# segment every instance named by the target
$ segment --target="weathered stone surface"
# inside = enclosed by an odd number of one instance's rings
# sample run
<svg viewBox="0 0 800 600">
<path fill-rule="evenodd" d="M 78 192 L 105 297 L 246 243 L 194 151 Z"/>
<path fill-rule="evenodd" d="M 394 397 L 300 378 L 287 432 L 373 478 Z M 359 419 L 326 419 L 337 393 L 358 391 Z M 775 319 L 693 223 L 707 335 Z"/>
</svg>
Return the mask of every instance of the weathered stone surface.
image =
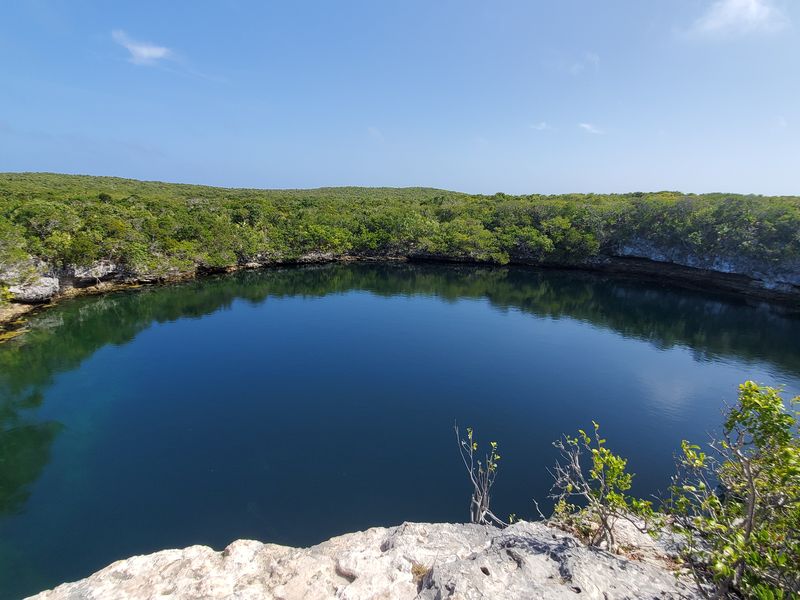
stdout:
<svg viewBox="0 0 800 600">
<path fill-rule="evenodd" d="M 200 545 L 121 560 L 81 581 L 62 585 L 34 597 L 43 600 L 57 600 L 226 598 L 295 600 L 338 598 L 348 600 L 383 599 L 463 600 L 478 599 L 588 598 L 606 600 L 629 598 L 695 598 L 691 583 L 675 576 L 658 557 L 662 550 L 657 543 L 643 550 L 646 560 L 632 560 L 587 547 L 572 536 L 541 523 L 520 522 L 504 530 L 474 525 L 408 523 L 394 528 L 377 528 L 341 536 L 305 550 L 246 540 L 236 541 L 221 553 Z M 641 539 L 630 533 L 631 541 Z"/>
<path fill-rule="evenodd" d="M 657 263 L 671 264 L 716 273 L 741 275 L 752 280 L 756 286 L 769 290 L 796 292 L 800 284 L 800 262 L 792 261 L 780 264 L 770 264 L 765 261 L 758 261 L 742 256 L 695 255 L 677 247 L 666 247 L 658 246 L 640 238 L 620 247 L 616 250 L 616 256 L 647 259 Z"/>
<path fill-rule="evenodd" d="M 32 277 L 20 283 L 9 286 L 9 291 L 14 301 L 22 303 L 41 303 L 46 302 L 58 294 L 60 287 L 59 278 L 46 275 Z"/>
<path fill-rule="evenodd" d="M 60 284 L 57 276 L 49 270 L 44 262 L 32 259 L 7 266 L 0 270 L 0 283 L 7 285 L 13 301 L 21 303 L 32 304 L 45 302 L 49 300 L 59 292 Z"/>
<path fill-rule="evenodd" d="M 72 276 L 74 279 L 74 284 L 78 286 L 84 286 L 96 284 L 103 281 L 121 276 L 121 269 L 119 265 L 112 261 L 103 260 L 94 263 L 90 266 L 75 266 L 72 270 Z"/>
<path fill-rule="evenodd" d="M 567 262 L 545 261 L 534 255 L 516 253 L 511 256 L 511 264 L 585 269 L 659 281 L 668 280 L 686 287 L 704 290 L 716 290 L 743 295 L 755 299 L 779 303 L 791 311 L 800 310 L 800 261 L 766 265 L 742 258 L 696 257 L 675 249 L 661 249 L 642 240 L 615 249 L 609 253 Z M 341 254 L 330 252 L 312 252 L 287 261 L 275 256 L 257 255 L 237 264 L 211 268 L 197 265 L 185 270 L 175 268 L 153 272 L 139 270 L 105 259 L 86 267 L 72 266 L 59 269 L 33 257 L 19 265 L 0 269 L 0 283 L 9 286 L 13 302 L 35 304 L 83 293 L 96 293 L 118 288 L 109 285 L 135 285 L 146 283 L 178 281 L 205 274 L 288 264 L 320 264 L 330 262 L 420 260 L 439 260 L 457 263 L 474 263 L 472 258 L 430 254 L 413 249 L 405 253 L 373 254 Z M 0 315 L 0 324 L 7 320 Z"/>
</svg>

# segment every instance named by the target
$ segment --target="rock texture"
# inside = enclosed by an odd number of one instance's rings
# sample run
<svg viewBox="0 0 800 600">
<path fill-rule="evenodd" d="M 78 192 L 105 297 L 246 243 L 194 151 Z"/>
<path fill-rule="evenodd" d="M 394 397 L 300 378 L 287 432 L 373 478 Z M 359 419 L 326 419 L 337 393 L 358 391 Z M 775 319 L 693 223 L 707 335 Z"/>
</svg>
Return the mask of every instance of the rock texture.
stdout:
<svg viewBox="0 0 800 600">
<path fill-rule="evenodd" d="M 504 530 L 473 525 L 407 523 L 394 528 L 375 528 L 362 532 L 344 535 L 305 550 L 247 540 L 237 540 L 220 553 L 202 545 L 121 560 L 81 581 L 66 584 L 33 597 L 42 600 L 57 600 L 226 598 L 295 600 L 339 598 L 353 600 L 380 599 L 549 599 L 696 598 L 691 583 L 668 570 L 669 544 L 652 542 L 634 531 L 625 538 L 636 559 L 617 556 L 586 546 L 571 535 L 543 524 L 520 522 Z"/>
<path fill-rule="evenodd" d="M 771 263 L 767 261 L 757 261 L 743 256 L 733 255 L 726 257 L 712 254 L 706 256 L 689 253 L 678 247 L 665 247 L 655 245 L 640 238 L 618 248 L 608 257 L 612 259 L 625 258 L 647 260 L 657 265 L 684 267 L 688 273 L 688 278 L 692 279 L 691 270 L 719 277 L 724 282 L 740 279 L 746 287 L 756 291 L 761 290 L 768 296 L 770 292 L 797 296 L 800 292 L 800 261 L 795 260 L 781 263 Z"/>
<path fill-rule="evenodd" d="M 534 256 L 512 255 L 511 264 L 558 268 L 574 268 L 622 274 L 650 279 L 665 280 L 705 290 L 720 290 L 784 304 L 791 310 L 800 310 L 800 263 L 764 266 L 741 258 L 723 259 L 716 257 L 706 258 L 689 255 L 675 249 L 661 249 L 642 241 L 617 248 L 611 252 L 571 262 L 543 261 Z M 427 254 L 414 251 L 409 253 L 361 255 L 312 252 L 285 262 L 278 257 L 260 256 L 222 267 L 208 267 L 197 265 L 185 271 L 176 270 L 156 273 L 138 272 L 114 261 L 102 260 L 87 266 L 74 265 L 57 268 L 33 258 L 19 265 L 0 271 L 0 286 L 7 285 L 12 301 L 19 303 L 39 304 L 84 292 L 94 293 L 133 284 L 177 281 L 205 274 L 292 264 L 309 264 L 357 261 L 403 261 L 408 260 L 471 263 L 469 258 Z"/>
<path fill-rule="evenodd" d="M 60 289 L 59 279 L 56 277 L 43 275 L 34 277 L 27 281 L 14 285 L 9 286 L 9 291 L 14 301 L 22 303 L 34 304 L 46 302 L 58 294 Z"/>
<path fill-rule="evenodd" d="M 21 263 L 6 267 L 0 271 L 0 281 L 8 286 L 8 291 L 15 302 L 26 304 L 34 304 L 48 301 L 60 292 L 60 284 L 58 276 L 50 270 L 45 263 L 34 259 L 30 259 Z"/>
<path fill-rule="evenodd" d="M 112 279 L 120 279 L 124 274 L 124 269 L 115 262 L 105 260 L 96 262 L 90 266 L 75 266 L 68 270 L 62 277 L 72 279 L 71 283 L 77 287 L 84 287 L 97 284 Z"/>
</svg>

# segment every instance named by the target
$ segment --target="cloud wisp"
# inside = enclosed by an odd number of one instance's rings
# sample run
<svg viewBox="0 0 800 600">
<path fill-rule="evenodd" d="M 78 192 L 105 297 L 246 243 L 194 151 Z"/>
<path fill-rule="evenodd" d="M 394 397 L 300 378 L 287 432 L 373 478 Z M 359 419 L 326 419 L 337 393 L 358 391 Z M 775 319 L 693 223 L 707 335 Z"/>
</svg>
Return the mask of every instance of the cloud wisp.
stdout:
<svg viewBox="0 0 800 600">
<path fill-rule="evenodd" d="M 530 125 L 530 128 L 536 131 L 540 131 L 553 130 L 552 126 L 545 121 L 541 121 Z"/>
<path fill-rule="evenodd" d="M 774 4 L 771 0 L 715 0 L 704 14 L 699 17 L 691 26 L 688 33 L 700 37 L 717 37 L 738 34 L 761 33 L 771 33 L 783 29 L 787 24 L 787 18 Z"/>
<path fill-rule="evenodd" d="M 113 40 L 129 52 L 128 61 L 134 64 L 141 65 L 152 66 L 165 59 L 173 59 L 174 55 L 171 49 L 150 43 L 137 41 L 133 39 L 123 30 L 113 30 L 111 35 Z"/>
<path fill-rule="evenodd" d="M 385 138 L 382 131 L 378 128 L 374 126 L 369 126 L 367 129 L 367 133 L 369 137 L 373 140 L 380 142 L 384 142 Z"/>
<path fill-rule="evenodd" d="M 594 125 L 590 123 L 579 123 L 577 126 L 586 132 L 595 135 L 601 135 L 605 133 L 604 131 Z"/>
<path fill-rule="evenodd" d="M 574 75 L 578 75 L 590 68 L 596 71 L 599 67 L 600 62 L 600 58 L 598 54 L 594 52 L 586 52 L 580 60 L 574 62 L 569 66 L 568 71 Z"/>
</svg>

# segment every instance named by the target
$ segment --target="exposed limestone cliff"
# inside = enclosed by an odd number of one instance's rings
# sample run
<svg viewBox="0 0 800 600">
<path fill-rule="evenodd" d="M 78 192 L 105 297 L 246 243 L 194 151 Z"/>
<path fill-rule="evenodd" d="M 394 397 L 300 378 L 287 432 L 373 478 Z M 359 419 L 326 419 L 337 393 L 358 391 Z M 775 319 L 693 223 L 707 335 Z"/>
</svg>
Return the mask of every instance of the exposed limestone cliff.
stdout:
<svg viewBox="0 0 800 600">
<path fill-rule="evenodd" d="M 696 598 L 691 582 L 670 571 L 670 546 L 664 542 L 655 542 L 633 530 L 621 533 L 634 558 L 619 557 L 584 545 L 571 535 L 543 524 L 520 522 L 503 530 L 475 525 L 409 523 L 390 528 L 380 528 L 344 535 L 305 550 L 247 540 L 237 540 L 220 553 L 201 545 L 179 550 L 168 550 L 118 561 L 82 581 L 66 584 L 33 597 L 42 600 L 150 599 L 219 598 L 307 600 L 334 598 L 354 600 L 378 599 L 549 599 Z"/>
<path fill-rule="evenodd" d="M 512 264 L 581 269 L 621 273 L 639 277 L 663 279 L 711 290 L 715 289 L 779 301 L 800 307 L 800 264 L 776 265 L 769 268 L 743 260 L 719 261 L 708 261 L 675 252 L 669 253 L 644 245 L 636 247 L 625 247 L 612 254 L 594 256 L 574 263 L 545 263 L 522 256 L 512 257 Z M 31 304 L 45 303 L 62 296 L 88 291 L 100 291 L 109 284 L 121 285 L 143 283 L 165 282 L 184 279 L 209 272 L 220 272 L 267 267 L 282 264 L 305 264 L 365 260 L 423 260 L 450 261 L 455 260 L 443 255 L 352 256 L 328 253 L 310 253 L 288 262 L 271 260 L 252 261 L 211 270 L 199 268 L 185 272 L 155 273 L 138 273 L 110 261 L 100 261 L 86 267 L 75 266 L 56 269 L 35 260 L 26 265 L 25 277 L 20 276 L 17 268 L 0 273 L 0 282 L 6 282 L 13 302 Z"/>
</svg>

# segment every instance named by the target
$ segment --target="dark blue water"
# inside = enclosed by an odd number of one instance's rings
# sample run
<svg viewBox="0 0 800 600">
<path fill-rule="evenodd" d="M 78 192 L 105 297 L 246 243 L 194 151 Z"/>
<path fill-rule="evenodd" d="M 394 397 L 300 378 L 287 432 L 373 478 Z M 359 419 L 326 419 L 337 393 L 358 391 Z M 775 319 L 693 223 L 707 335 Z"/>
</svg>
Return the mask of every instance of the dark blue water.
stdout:
<svg viewBox="0 0 800 600">
<path fill-rule="evenodd" d="M 613 449 L 629 457 L 637 494 L 647 495 L 667 487 L 675 451 L 683 437 L 702 442 L 718 425 L 723 404 L 735 400 L 736 385 L 747 378 L 786 387 L 787 395 L 800 393 L 800 320 L 735 300 L 661 286 L 567 272 L 410 265 L 342 265 L 242 273 L 184 284 L 74 300 L 32 317 L 26 334 L 0 347 L 0 596 L 14 598 L 84 576 L 114 560 L 134 554 L 201 543 L 219 548 L 241 537 L 295 545 L 312 544 L 339 533 L 405 521 L 465 521 L 468 517 L 469 486 L 459 461 L 451 425 L 474 426 L 479 440 L 498 440 L 503 457 L 494 497 L 495 513 L 534 517 L 532 498 L 546 499 L 550 484 L 546 468 L 555 458 L 551 440 L 597 420 Z"/>
</svg>

